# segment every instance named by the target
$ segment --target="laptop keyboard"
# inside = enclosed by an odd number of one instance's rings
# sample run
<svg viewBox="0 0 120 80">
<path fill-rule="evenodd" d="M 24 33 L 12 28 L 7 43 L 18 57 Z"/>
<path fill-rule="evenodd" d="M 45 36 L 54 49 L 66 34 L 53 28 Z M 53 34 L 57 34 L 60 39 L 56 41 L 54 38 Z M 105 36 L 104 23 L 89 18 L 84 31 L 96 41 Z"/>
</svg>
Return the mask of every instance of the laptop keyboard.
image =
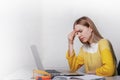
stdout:
<svg viewBox="0 0 120 80">
<path fill-rule="evenodd" d="M 47 72 L 51 74 L 52 76 L 52 78 L 56 76 L 59 76 L 61 72 L 60 72 L 56 70 L 44 70 Z"/>
<path fill-rule="evenodd" d="M 51 73 L 61 73 L 59 71 L 55 70 L 45 70 L 46 72 Z"/>
</svg>

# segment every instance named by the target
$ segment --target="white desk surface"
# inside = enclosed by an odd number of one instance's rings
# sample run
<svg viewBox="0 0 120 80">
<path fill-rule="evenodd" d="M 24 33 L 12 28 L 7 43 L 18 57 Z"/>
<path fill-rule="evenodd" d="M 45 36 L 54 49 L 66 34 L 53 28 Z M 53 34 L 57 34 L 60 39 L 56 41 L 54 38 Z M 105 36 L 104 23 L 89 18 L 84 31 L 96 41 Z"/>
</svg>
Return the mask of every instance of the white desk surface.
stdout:
<svg viewBox="0 0 120 80">
<path fill-rule="evenodd" d="M 34 80 L 32 79 L 31 79 L 33 75 L 32 72 L 33 74 L 33 69 L 31 68 L 23 68 L 21 69 L 16 71 L 10 74 L 3 79 L 4 80 Z"/>
<path fill-rule="evenodd" d="M 114 76 L 112 77 L 106 77 L 106 80 L 120 80 L 120 76 Z"/>
<path fill-rule="evenodd" d="M 26 69 L 26 68 L 22 69 L 21 69 L 5 77 L 3 80 L 35 80 L 30 78 L 34 77 L 33 76 L 33 69 L 29 68 Z M 112 77 L 105 77 L 105 80 L 120 80 L 120 76 L 114 76 Z M 72 80 L 74 79 L 69 79 Z"/>
</svg>

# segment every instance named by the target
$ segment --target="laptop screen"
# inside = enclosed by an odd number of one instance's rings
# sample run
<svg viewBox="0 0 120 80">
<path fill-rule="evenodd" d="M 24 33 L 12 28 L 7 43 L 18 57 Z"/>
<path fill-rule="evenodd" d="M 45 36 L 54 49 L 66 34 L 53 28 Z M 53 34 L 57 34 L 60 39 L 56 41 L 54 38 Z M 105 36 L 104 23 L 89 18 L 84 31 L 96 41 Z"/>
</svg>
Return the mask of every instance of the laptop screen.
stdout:
<svg viewBox="0 0 120 80">
<path fill-rule="evenodd" d="M 39 53 L 37 49 L 36 45 L 31 45 L 31 49 L 35 62 L 35 63 L 37 67 L 37 69 L 42 70 L 44 70 L 44 68 L 42 64 L 41 60 L 39 56 Z"/>
</svg>

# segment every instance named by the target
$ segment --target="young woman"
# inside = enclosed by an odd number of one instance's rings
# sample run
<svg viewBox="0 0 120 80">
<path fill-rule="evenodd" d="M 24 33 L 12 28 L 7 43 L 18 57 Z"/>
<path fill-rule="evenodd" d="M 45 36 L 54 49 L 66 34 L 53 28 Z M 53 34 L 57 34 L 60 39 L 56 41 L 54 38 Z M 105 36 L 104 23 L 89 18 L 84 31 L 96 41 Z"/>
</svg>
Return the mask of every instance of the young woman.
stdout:
<svg viewBox="0 0 120 80">
<path fill-rule="evenodd" d="M 91 19 L 85 16 L 82 17 L 75 21 L 75 22 L 73 26 L 73 30 L 70 34 L 69 32 L 68 39 L 68 50 L 66 56 L 67 60 L 68 58 L 68 62 L 70 69 L 70 71 L 73 72 L 77 71 L 82 65 L 85 65 L 85 69 L 86 73 L 95 74 L 101 76 L 111 76 L 115 75 L 116 71 L 116 66 L 112 51 L 108 40 L 103 38 L 98 31 L 95 25 Z M 78 55 L 76 57 L 75 52 L 73 47 L 74 43 L 74 39 L 77 35 L 78 36 L 78 40 L 79 39 L 82 44 L 83 42 L 82 48 L 81 46 L 80 51 Z"/>
</svg>

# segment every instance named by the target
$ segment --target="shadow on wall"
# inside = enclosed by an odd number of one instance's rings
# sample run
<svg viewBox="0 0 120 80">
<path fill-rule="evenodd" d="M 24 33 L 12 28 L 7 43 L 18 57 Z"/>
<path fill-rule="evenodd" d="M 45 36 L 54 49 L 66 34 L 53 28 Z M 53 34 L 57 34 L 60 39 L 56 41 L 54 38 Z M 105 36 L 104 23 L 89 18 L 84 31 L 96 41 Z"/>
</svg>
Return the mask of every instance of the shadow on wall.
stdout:
<svg viewBox="0 0 120 80">
<path fill-rule="evenodd" d="M 117 64 L 117 60 L 113 47 L 110 41 L 109 42 L 112 54 L 113 57 L 115 62 L 116 62 L 116 66 Z"/>
<path fill-rule="evenodd" d="M 120 75 L 120 60 L 117 68 L 118 75 Z"/>
</svg>

